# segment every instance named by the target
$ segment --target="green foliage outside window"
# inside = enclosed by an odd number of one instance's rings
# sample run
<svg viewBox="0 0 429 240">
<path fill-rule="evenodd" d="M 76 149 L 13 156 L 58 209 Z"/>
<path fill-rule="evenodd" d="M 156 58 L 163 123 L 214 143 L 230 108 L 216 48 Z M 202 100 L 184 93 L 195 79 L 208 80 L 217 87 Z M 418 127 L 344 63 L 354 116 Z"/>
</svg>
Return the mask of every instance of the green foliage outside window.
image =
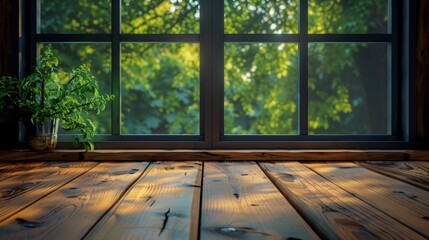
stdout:
<svg viewBox="0 0 429 240">
<path fill-rule="evenodd" d="M 388 134 L 388 48 L 388 44 L 356 43 L 310 43 L 308 55 L 308 134 Z M 176 43 L 172 44 L 162 43 L 147 44 L 139 43 L 121 43 L 122 134 L 199 134 L 200 119 L 199 110 L 199 44 Z M 224 84 L 225 134 L 298 134 L 299 46 L 294 43 L 251 43 L 247 44 L 225 43 L 224 68 Z M 376 33 L 387 34 L 388 0 L 309 0 L 309 34 Z M 149 34 L 157 33 L 180 34 L 198 34 L 200 14 L 198 0 L 123 0 L 121 4 L 122 33 Z M 225 0 L 225 33 L 230 34 L 298 33 L 298 0 Z M 109 0 L 92 1 L 68 1 L 74 4 L 66 11 L 75 11 L 66 15 L 54 8 L 64 2 L 42 0 L 42 31 L 50 32 L 109 33 L 111 29 Z M 66 65 L 74 66 L 86 59 L 99 69 L 95 74 L 98 79 L 107 79 L 101 91 L 110 92 L 110 58 L 100 59 L 100 54 L 110 54 L 107 49 L 101 50 L 98 43 L 87 43 L 83 49 L 79 44 L 67 44 L 67 51 L 58 49 L 57 55 Z M 110 118 L 106 116 L 93 119 L 99 126 L 110 126 Z M 83 19 L 79 14 L 86 14 Z"/>
</svg>

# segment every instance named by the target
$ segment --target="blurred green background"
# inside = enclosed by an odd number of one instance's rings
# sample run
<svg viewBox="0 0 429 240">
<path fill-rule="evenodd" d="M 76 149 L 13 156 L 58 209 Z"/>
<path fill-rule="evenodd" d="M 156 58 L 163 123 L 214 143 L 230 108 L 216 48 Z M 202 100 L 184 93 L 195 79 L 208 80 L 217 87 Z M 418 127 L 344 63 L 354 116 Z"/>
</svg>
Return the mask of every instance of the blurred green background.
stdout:
<svg viewBox="0 0 429 240">
<path fill-rule="evenodd" d="M 389 114 L 388 43 L 308 43 L 308 134 L 389 134 Z M 200 78 L 199 74 L 200 60 L 200 45 L 193 43 L 121 43 L 121 108 L 121 134 L 200 134 Z M 224 54 L 224 134 L 298 134 L 298 119 L 299 47 L 297 43 L 225 43 Z M 388 30 L 388 0 L 309 0 L 308 34 L 358 34 L 375 33 L 386 34 Z M 198 34 L 200 30 L 200 20 L 199 0 L 122 0 L 121 5 L 121 30 L 123 34 Z M 224 0 L 224 33 L 229 34 L 298 34 L 298 0 Z M 62 0 L 41 0 L 41 33 L 71 33 L 90 34 L 111 32 L 111 20 L 110 0 Z M 52 45 L 60 60 L 61 69 L 68 70 L 82 63 L 88 64 L 99 81 L 103 93 L 111 93 L 111 52 L 109 43 L 57 43 Z M 98 125 L 98 134 L 109 134 L 111 130 L 110 107 L 99 116 L 91 116 Z"/>
</svg>

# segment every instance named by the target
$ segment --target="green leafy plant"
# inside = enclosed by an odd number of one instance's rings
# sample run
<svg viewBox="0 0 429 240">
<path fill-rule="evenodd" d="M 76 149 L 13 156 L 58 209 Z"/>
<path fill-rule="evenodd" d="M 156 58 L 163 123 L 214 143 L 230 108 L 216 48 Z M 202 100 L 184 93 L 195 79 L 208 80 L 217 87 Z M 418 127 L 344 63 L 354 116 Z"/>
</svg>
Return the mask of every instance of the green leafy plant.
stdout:
<svg viewBox="0 0 429 240">
<path fill-rule="evenodd" d="M 17 118 L 18 118 L 18 114 L 26 115 L 21 111 L 18 99 L 20 91 L 19 90 L 19 82 L 17 78 L 6 76 L 2 76 L 0 79 L 0 112 L 1 110 L 0 118 L 0 122 L 10 122 Z"/>
<path fill-rule="evenodd" d="M 90 71 L 89 67 L 83 64 L 74 69 L 70 72 L 58 72 L 58 60 L 49 44 L 38 58 L 38 63 L 32 74 L 22 80 L 12 77 L 3 76 L 0 80 L 0 111 L 8 114 L 1 114 L 0 121 L 5 121 L 18 118 L 26 122 L 34 123 L 43 121 L 43 119 L 60 119 L 62 129 L 69 131 L 77 130 L 80 134 L 75 137 L 74 144 L 78 145 L 81 141 L 86 151 L 95 149 L 92 140 L 97 126 L 87 116 L 91 112 L 98 114 L 105 109 L 107 102 L 113 99 L 114 95 L 103 95 L 99 93 L 97 81 Z"/>
</svg>

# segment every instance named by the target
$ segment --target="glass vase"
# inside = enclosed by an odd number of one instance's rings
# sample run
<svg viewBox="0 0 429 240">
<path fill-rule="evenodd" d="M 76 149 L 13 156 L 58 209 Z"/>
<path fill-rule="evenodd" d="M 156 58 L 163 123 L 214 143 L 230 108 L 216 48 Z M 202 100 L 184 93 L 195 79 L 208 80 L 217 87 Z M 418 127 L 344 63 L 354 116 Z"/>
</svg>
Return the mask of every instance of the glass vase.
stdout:
<svg viewBox="0 0 429 240">
<path fill-rule="evenodd" d="M 59 119 L 45 119 L 40 122 L 36 122 L 35 127 L 35 134 L 28 139 L 28 143 L 31 149 L 37 151 L 49 151 L 55 149 L 57 144 L 58 134 Z"/>
</svg>

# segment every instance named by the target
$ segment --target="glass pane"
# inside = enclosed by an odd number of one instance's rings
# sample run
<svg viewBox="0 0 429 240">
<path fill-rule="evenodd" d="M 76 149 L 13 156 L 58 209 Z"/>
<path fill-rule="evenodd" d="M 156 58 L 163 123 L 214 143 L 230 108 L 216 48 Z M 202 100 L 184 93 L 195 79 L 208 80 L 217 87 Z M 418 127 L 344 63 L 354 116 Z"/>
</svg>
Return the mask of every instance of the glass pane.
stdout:
<svg viewBox="0 0 429 240">
<path fill-rule="evenodd" d="M 308 110 L 309 122 L 309 134 L 386 134 L 391 133 L 388 124 L 389 120 L 388 81 L 388 44 L 344 43 L 315 43 L 309 45 L 309 100 Z"/>
<path fill-rule="evenodd" d="M 40 0 L 40 32 L 43 33 L 110 33 L 111 29 L 111 9 L 110 0 L 83 1 L 67 0 Z"/>
<path fill-rule="evenodd" d="M 224 134 L 297 134 L 298 122 L 298 44 L 289 43 L 275 44 L 263 44 L 225 44 L 225 78 L 224 87 L 225 91 L 224 106 Z"/>
<path fill-rule="evenodd" d="M 243 0 L 239 1 L 235 0 L 224 0 L 224 32 L 227 34 L 273 34 L 298 33 L 298 0 Z"/>
<path fill-rule="evenodd" d="M 157 44 L 135 43 L 124 43 L 122 47 L 121 61 L 122 117 L 122 123 L 121 130 L 123 134 L 200 134 L 199 111 L 200 94 L 199 71 L 199 44 Z"/>
<path fill-rule="evenodd" d="M 346 33 L 350 34 L 357 33 L 378 33 L 380 34 L 387 33 L 388 29 L 388 0 L 309 0 L 309 7 L 308 12 L 309 18 L 309 33 L 320 34 L 333 33 L 331 34 Z"/>
<path fill-rule="evenodd" d="M 199 29 L 200 9 L 199 0 L 161 0 L 157 1 L 151 0 L 123 0 L 121 8 L 122 33 L 146 34 L 186 34 L 199 33 Z"/>
<path fill-rule="evenodd" d="M 111 94 L 111 46 L 107 43 L 98 43 L 94 44 L 86 43 L 50 43 L 52 46 L 59 61 L 59 72 L 65 71 L 69 72 L 74 68 L 78 67 L 79 65 L 84 64 L 90 67 L 92 73 L 98 81 L 99 90 L 101 94 Z M 111 131 L 111 104 L 107 104 L 105 110 L 98 115 L 94 113 L 89 115 L 89 117 L 97 126 L 96 134 L 109 134 Z M 59 132 L 63 134 L 73 133 L 71 132 L 67 132 L 60 129 Z M 39 46 L 43 49 L 43 43 Z"/>
</svg>

